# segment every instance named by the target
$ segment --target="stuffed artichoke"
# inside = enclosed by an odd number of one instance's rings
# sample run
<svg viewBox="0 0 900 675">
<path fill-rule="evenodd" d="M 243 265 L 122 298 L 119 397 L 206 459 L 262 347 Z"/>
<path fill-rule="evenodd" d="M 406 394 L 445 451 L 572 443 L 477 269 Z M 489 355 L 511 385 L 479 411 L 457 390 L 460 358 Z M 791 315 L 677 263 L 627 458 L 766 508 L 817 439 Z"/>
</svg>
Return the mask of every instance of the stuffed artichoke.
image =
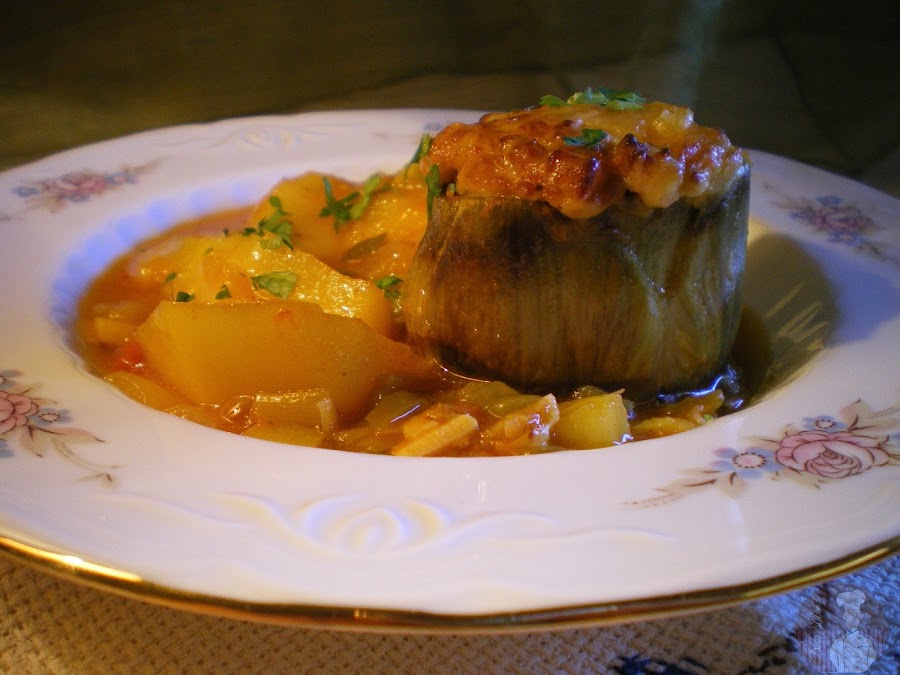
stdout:
<svg viewBox="0 0 900 675">
<path fill-rule="evenodd" d="M 547 96 L 538 108 L 486 115 L 474 125 L 452 124 L 434 138 L 420 165 L 435 187 L 427 228 L 406 281 L 403 312 L 411 340 L 436 355 L 447 368 L 477 377 L 498 378 L 524 390 L 559 391 L 587 384 L 624 391 L 633 401 L 704 387 L 726 366 L 738 327 L 747 234 L 750 172 L 746 156 L 719 130 L 696 125 L 689 109 L 657 102 L 649 103 L 630 93 L 590 90 L 564 101 Z"/>
</svg>

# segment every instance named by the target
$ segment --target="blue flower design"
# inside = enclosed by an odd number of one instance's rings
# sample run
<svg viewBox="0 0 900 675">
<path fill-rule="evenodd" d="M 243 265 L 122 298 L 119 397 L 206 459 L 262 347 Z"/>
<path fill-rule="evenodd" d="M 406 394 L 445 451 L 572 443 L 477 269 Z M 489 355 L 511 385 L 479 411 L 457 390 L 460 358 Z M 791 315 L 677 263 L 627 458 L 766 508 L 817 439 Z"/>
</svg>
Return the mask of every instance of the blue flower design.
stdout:
<svg viewBox="0 0 900 675">
<path fill-rule="evenodd" d="M 21 374 L 17 371 L 13 370 L 7 370 L 3 371 L 0 371 L 0 390 L 4 389 L 13 384 L 14 384 L 14 379 Z"/>
<path fill-rule="evenodd" d="M 843 198 L 839 196 L 835 195 L 825 195 L 817 198 L 817 201 L 822 205 L 828 207 L 837 207 L 841 206 L 843 202 Z"/>
<path fill-rule="evenodd" d="M 72 422 L 68 410 L 44 407 L 42 407 L 31 419 L 36 426 L 45 427 L 55 424 Z"/>
<path fill-rule="evenodd" d="M 42 191 L 40 188 L 33 186 L 23 186 L 25 185 L 16 187 L 12 190 L 15 195 L 22 198 L 27 198 L 38 194 Z"/>
<path fill-rule="evenodd" d="M 760 447 L 752 447 L 741 450 L 725 447 L 715 451 L 715 456 L 720 457 L 711 464 L 712 468 L 726 473 L 735 473 L 742 478 L 749 479 L 755 479 L 778 470 L 779 466 L 775 459 L 774 452 Z"/>
<path fill-rule="evenodd" d="M 795 220 L 802 220 L 807 222 L 811 222 L 814 218 L 814 211 L 811 209 L 805 209 L 803 210 L 796 210 L 788 212 L 789 217 Z"/>
<path fill-rule="evenodd" d="M 128 184 L 133 184 L 137 182 L 137 175 L 132 171 L 124 170 L 122 171 L 105 175 L 104 179 L 107 184 L 113 186 Z"/>
<path fill-rule="evenodd" d="M 828 415 L 822 415 L 815 417 L 807 417 L 803 419 L 803 429 L 808 430 L 813 430 L 827 432 L 837 431 L 847 429 L 846 424 Z"/>
</svg>

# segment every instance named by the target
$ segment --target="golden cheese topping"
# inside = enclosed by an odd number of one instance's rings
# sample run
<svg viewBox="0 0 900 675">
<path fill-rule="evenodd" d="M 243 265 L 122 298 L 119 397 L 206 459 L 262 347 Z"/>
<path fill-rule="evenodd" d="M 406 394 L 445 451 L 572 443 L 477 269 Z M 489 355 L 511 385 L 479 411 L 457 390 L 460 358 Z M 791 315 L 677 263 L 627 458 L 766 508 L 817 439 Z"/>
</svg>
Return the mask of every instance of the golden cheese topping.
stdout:
<svg viewBox="0 0 900 675">
<path fill-rule="evenodd" d="M 624 110 L 588 103 L 547 106 L 513 112 L 485 114 L 476 124 L 453 123 L 436 135 L 421 165 L 424 172 L 434 165 L 439 168 L 441 185 L 454 184 L 458 195 L 496 195 L 531 201 L 545 201 L 571 218 L 591 218 L 626 196 L 636 195 L 646 208 L 667 207 L 681 198 L 692 200 L 724 193 L 735 176 L 750 166 L 743 151 L 732 145 L 723 131 L 695 124 L 691 109 L 659 102 L 649 102 L 638 108 Z"/>
</svg>

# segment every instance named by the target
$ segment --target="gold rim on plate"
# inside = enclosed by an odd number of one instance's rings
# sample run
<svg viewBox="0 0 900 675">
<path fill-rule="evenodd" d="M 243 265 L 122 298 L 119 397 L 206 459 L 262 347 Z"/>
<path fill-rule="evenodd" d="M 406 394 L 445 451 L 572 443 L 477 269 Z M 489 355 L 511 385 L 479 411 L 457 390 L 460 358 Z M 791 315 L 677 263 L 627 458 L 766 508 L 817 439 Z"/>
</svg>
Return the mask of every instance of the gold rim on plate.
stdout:
<svg viewBox="0 0 900 675">
<path fill-rule="evenodd" d="M 0 552 L 34 568 L 102 591 L 167 607 L 218 617 L 300 627 L 365 632 L 422 633 L 484 633 L 521 632 L 591 627 L 663 618 L 724 608 L 821 583 L 888 559 L 900 551 L 900 536 L 836 559 L 783 574 L 745 583 L 658 596 L 530 610 L 481 614 L 443 614 L 412 610 L 244 601 L 179 590 L 151 582 L 135 574 L 93 563 L 75 555 L 49 551 L 0 535 Z"/>
</svg>

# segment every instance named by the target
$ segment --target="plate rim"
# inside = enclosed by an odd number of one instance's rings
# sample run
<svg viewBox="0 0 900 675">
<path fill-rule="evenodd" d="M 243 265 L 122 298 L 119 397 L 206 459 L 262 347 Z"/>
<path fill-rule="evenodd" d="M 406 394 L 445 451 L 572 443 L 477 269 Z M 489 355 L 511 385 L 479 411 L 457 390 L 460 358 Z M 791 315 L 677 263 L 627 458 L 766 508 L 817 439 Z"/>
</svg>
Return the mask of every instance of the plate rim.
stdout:
<svg viewBox="0 0 900 675">
<path fill-rule="evenodd" d="M 92 563 L 73 555 L 55 552 L 0 535 L 0 554 L 60 578 L 129 599 L 140 600 L 160 606 L 220 618 L 246 620 L 286 626 L 358 632 L 419 634 L 488 634 L 534 632 L 614 625 L 639 621 L 661 619 L 726 608 L 819 584 L 888 560 L 900 552 L 900 535 L 845 556 L 790 572 L 749 582 L 639 598 L 520 611 L 462 614 L 383 608 L 247 601 L 181 590 L 145 580 L 135 575 Z"/>
<path fill-rule="evenodd" d="M 603 625 L 713 609 L 796 589 L 847 573 L 889 558 L 900 551 L 900 535 L 836 559 L 791 572 L 745 583 L 649 597 L 579 605 L 567 605 L 545 609 L 478 614 L 437 613 L 415 610 L 341 607 L 329 605 L 309 605 L 246 601 L 180 590 L 144 580 L 134 575 L 46 548 L 30 545 L 18 539 L 0 535 L 0 552 L 74 581 L 109 590 L 121 595 L 208 614 L 272 622 L 366 631 L 483 632 L 568 628 L 583 625 Z M 237 118 L 145 130 L 64 150 L 0 172 L 0 176 L 38 165 L 45 161 L 130 139 L 166 134 L 178 130 L 224 126 L 237 121 L 263 123 L 270 121 L 288 123 L 302 117 L 343 115 L 354 116 L 383 112 L 380 108 L 335 111 L 316 111 Z M 751 154 L 758 154 L 834 176 L 881 195 L 885 194 L 872 187 L 793 159 L 750 149 Z M 389 111 L 428 115 L 480 112 L 460 109 L 401 108 Z"/>
</svg>

